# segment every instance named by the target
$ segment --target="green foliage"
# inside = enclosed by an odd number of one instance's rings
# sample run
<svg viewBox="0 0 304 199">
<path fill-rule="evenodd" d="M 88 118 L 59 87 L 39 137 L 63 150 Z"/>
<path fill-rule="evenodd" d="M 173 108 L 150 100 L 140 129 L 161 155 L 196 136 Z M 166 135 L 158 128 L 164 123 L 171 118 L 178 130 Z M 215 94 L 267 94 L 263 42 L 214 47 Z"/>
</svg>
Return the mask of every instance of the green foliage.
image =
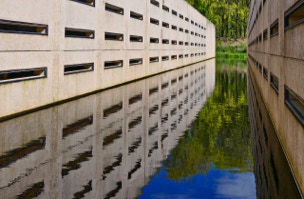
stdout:
<svg viewBox="0 0 304 199">
<path fill-rule="evenodd" d="M 250 0 L 185 0 L 190 4 L 206 17 L 212 22 L 216 25 L 217 38 L 223 37 L 234 38 L 234 39 L 239 38 L 245 38 L 246 36 L 247 24 L 249 12 Z"/>
<path fill-rule="evenodd" d="M 223 59 L 217 62 L 216 79 L 216 86 L 213 94 L 208 100 L 198 115 L 198 117 L 191 125 L 189 129 L 179 141 L 178 145 L 171 153 L 170 158 L 166 160 L 164 164 L 167 168 L 169 178 L 176 180 L 189 177 L 199 173 L 206 174 L 214 167 L 218 169 L 226 169 L 237 172 L 252 171 L 253 158 L 251 152 L 251 145 L 249 119 L 248 113 L 247 88 L 246 62 L 240 61 L 233 61 L 231 65 Z"/>
</svg>

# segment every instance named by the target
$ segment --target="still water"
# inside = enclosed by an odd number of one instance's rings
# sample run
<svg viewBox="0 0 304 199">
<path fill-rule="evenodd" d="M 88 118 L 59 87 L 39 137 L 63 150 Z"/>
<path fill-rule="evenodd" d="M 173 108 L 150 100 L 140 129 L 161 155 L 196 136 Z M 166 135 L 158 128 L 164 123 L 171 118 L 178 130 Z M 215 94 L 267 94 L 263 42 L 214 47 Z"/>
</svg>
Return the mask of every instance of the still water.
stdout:
<svg viewBox="0 0 304 199">
<path fill-rule="evenodd" d="M 256 118 L 268 118 L 259 109 L 255 100 L 258 99 L 252 81 L 248 81 L 246 61 L 211 60 L 158 75 L 136 82 L 118 87 L 93 95 L 6 121 L 0 123 L 0 199 L 19 198 L 63 199 L 74 198 L 186 198 L 285 198 L 290 195 L 297 199 L 297 190 L 278 142 L 268 140 L 276 140 L 273 134 L 265 136 L 265 132 L 271 132 L 267 119 L 260 120 Z M 248 101 L 247 91 L 252 99 Z M 262 134 L 260 129 L 265 129 Z M 247 80 L 251 86 L 247 86 Z"/>
</svg>

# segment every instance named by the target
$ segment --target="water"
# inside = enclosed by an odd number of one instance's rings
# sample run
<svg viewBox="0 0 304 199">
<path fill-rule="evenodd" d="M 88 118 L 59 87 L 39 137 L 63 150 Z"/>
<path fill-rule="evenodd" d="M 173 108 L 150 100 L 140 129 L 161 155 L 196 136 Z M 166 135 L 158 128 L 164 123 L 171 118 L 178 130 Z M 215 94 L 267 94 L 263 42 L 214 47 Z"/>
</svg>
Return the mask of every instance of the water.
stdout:
<svg viewBox="0 0 304 199">
<path fill-rule="evenodd" d="M 297 189 L 282 152 L 277 152 L 280 147 L 278 142 L 262 142 L 262 140 L 275 140 L 271 133 L 265 139 L 265 134 L 260 132 L 267 119 L 261 125 L 255 117 L 267 118 L 267 114 L 263 116 L 254 104 L 254 99 L 258 99 L 252 85 L 247 88 L 247 70 L 246 61 L 211 60 L 151 77 L 131 84 L 125 85 L 83 98 L 6 121 L 0 122 L 0 198 L 63 198 L 202 198 L 285 198 L 290 195 L 297 199 Z M 248 92 L 252 99 L 248 101 Z"/>
</svg>

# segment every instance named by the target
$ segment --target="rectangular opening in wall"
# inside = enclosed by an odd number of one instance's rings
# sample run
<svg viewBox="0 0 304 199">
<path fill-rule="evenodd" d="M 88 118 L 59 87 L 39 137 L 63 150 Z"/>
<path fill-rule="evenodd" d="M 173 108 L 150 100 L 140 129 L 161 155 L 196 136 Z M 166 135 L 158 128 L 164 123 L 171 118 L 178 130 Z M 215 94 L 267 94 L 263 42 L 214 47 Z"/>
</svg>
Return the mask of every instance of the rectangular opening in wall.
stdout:
<svg viewBox="0 0 304 199">
<path fill-rule="evenodd" d="M 194 43 L 191 43 L 191 46 L 194 46 Z"/>
<path fill-rule="evenodd" d="M 278 93 L 279 91 L 279 81 L 277 77 L 271 73 L 270 74 L 270 83 L 273 89 Z"/>
<path fill-rule="evenodd" d="M 192 53 L 191 56 L 192 57 L 195 55 Z"/>
<path fill-rule="evenodd" d="M 185 21 L 189 22 L 189 17 L 188 19 L 186 16 Z"/>
<path fill-rule="evenodd" d="M 162 42 L 162 44 L 169 44 L 169 40 L 167 39 L 163 39 Z"/>
<path fill-rule="evenodd" d="M 155 25 L 159 25 L 159 20 L 152 18 L 150 18 L 150 23 Z"/>
<path fill-rule="evenodd" d="M 270 35 L 271 37 L 277 35 L 278 35 L 279 31 L 279 24 L 277 19 L 270 27 Z"/>
<path fill-rule="evenodd" d="M 191 31 L 191 35 L 194 35 L 194 33 L 195 32 Z"/>
<path fill-rule="evenodd" d="M 154 88 L 149 89 L 149 95 L 151 95 L 158 92 L 159 88 L 158 90 L 158 87 L 154 87 Z"/>
<path fill-rule="evenodd" d="M 122 110 L 123 106 L 123 104 L 121 101 L 120 103 L 113 105 L 110 107 L 103 110 L 103 116 L 104 118 L 109 116 L 110 115 L 115 113 L 121 110 Z"/>
<path fill-rule="evenodd" d="M 163 5 L 162 8 L 164 11 L 169 12 L 169 8 L 167 6 Z"/>
<path fill-rule="evenodd" d="M 171 58 L 171 60 L 176 60 L 177 59 L 177 55 L 172 55 Z"/>
<path fill-rule="evenodd" d="M 81 64 L 65 65 L 64 68 L 64 75 L 66 75 L 78 73 L 85 72 L 94 71 L 94 63 L 84 63 L 86 64 Z"/>
<path fill-rule="evenodd" d="M 180 54 L 179 57 L 179 59 L 182 59 L 183 58 L 183 54 Z"/>
<path fill-rule="evenodd" d="M 183 45 L 183 41 L 179 41 L 179 45 Z"/>
<path fill-rule="evenodd" d="M 95 0 L 70 0 L 72 1 L 80 3 L 91 6 L 93 6 L 94 8 L 95 4 Z"/>
<path fill-rule="evenodd" d="M 134 59 L 130 59 L 129 62 L 129 66 L 140 65 L 143 63 L 143 59 L 141 58 L 138 58 Z"/>
<path fill-rule="evenodd" d="M 107 32 L 105 32 L 105 40 L 121 41 L 125 40 L 124 39 L 124 38 L 123 34 L 119 33 Z"/>
<path fill-rule="evenodd" d="M 142 100 L 142 94 L 137 94 L 139 95 L 136 95 L 130 98 L 129 101 L 129 105 L 131 105 Z"/>
<path fill-rule="evenodd" d="M 185 33 L 188 34 L 189 32 L 188 28 L 187 30 L 186 28 Z"/>
<path fill-rule="evenodd" d="M 21 81 L 38 79 L 47 77 L 47 68 L 45 67 L 43 68 L 39 68 L 14 70 L 0 71 L 0 84 L 6 83 L 17 82 Z"/>
<path fill-rule="evenodd" d="M 184 19 L 184 16 L 181 14 L 179 14 L 179 18 Z"/>
<path fill-rule="evenodd" d="M 150 43 L 159 43 L 159 38 L 155 38 L 151 37 L 150 39 Z"/>
<path fill-rule="evenodd" d="M 159 62 L 159 57 L 157 56 L 155 57 L 150 57 L 149 60 L 150 63 Z"/>
<path fill-rule="evenodd" d="M 177 26 L 173 25 L 171 25 L 171 27 L 173 30 L 177 30 Z"/>
<path fill-rule="evenodd" d="M 189 54 L 185 54 L 185 58 L 188 58 L 189 56 Z"/>
<path fill-rule="evenodd" d="M 89 117 L 78 120 L 75 122 L 66 126 L 62 129 L 62 138 L 64 138 L 79 131 L 84 128 L 93 124 L 93 115 L 89 116 Z"/>
<path fill-rule="evenodd" d="M 182 32 L 184 31 L 183 28 L 179 28 L 179 31 Z"/>
<path fill-rule="evenodd" d="M 65 37 L 83 38 L 94 39 L 94 30 L 81 29 L 69 28 L 65 28 Z"/>
<path fill-rule="evenodd" d="M 0 32 L 7 33 L 29 34 L 46 35 L 48 35 L 48 25 L 38 24 L 22 22 L 15 21 L 1 20 L 0 21 Z"/>
<path fill-rule="evenodd" d="M 267 40 L 268 38 L 268 29 L 266 28 L 263 32 L 263 40 Z"/>
<path fill-rule="evenodd" d="M 194 24 L 194 22 L 195 21 L 191 20 L 191 24 Z"/>
<path fill-rule="evenodd" d="M 169 56 L 162 56 L 162 61 L 168 61 L 169 60 Z"/>
<path fill-rule="evenodd" d="M 177 45 L 177 41 L 176 40 L 172 40 L 171 43 L 173 45 Z"/>
<path fill-rule="evenodd" d="M 189 42 L 185 42 L 185 46 L 189 46 Z"/>
<path fill-rule="evenodd" d="M 166 28 L 169 28 L 169 24 L 165 22 L 162 22 L 162 26 Z"/>
<path fill-rule="evenodd" d="M 263 75 L 266 80 L 268 80 L 268 69 L 264 67 L 263 68 Z"/>
<path fill-rule="evenodd" d="M 288 29 L 296 26 L 304 22 L 304 1 L 302 0 L 301 0 L 289 9 L 285 14 L 285 29 Z"/>
<path fill-rule="evenodd" d="M 105 10 L 111 12 L 122 15 L 124 14 L 124 9 L 120 7 L 106 3 L 105 6 Z"/>
<path fill-rule="evenodd" d="M 132 11 L 130 11 L 130 17 L 138 20 L 143 20 L 143 15 Z"/>
<path fill-rule="evenodd" d="M 298 118 L 302 125 L 304 125 L 304 99 L 302 98 L 289 88 L 286 85 L 285 87 L 285 102 L 286 104 L 290 109 L 294 115 Z"/>
<path fill-rule="evenodd" d="M 143 36 L 134 35 L 130 35 L 130 42 L 143 42 Z"/>
<path fill-rule="evenodd" d="M 104 64 L 104 69 L 109 69 L 114 68 L 123 67 L 123 60 L 117 60 L 113 61 L 105 61 Z"/>
<path fill-rule="evenodd" d="M 172 10 L 172 14 L 176 16 L 177 16 L 177 12 L 174 10 Z"/>
<path fill-rule="evenodd" d="M 154 0 L 150 0 L 150 3 L 155 6 L 159 7 L 160 5 L 158 1 Z"/>
</svg>

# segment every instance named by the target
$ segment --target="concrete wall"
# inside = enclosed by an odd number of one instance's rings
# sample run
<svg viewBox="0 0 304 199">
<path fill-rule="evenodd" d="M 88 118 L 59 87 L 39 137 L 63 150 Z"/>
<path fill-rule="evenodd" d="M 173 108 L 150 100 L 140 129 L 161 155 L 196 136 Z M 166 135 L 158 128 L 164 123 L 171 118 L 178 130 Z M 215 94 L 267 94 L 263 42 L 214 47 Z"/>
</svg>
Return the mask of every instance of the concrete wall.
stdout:
<svg viewBox="0 0 304 199">
<path fill-rule="evenodd" d="M 0 139 L 4 141 L 0 146 L 0 196 L 9 199 L 21 195 L 38 183 L 41 183 L 36 188 L 37 198 L 73 198 L 75 193 L 83 192 L 85 198 L 106 198 L 111 195 L 115 198 L 136 198 L 141 192 L 141 188 L 148 183 L 170 151 L 178 142 L 179 137 L 182 136 L 187 127 L 191 123 L 214 89 L 215 81 L 215 59 L 207 61 L 156 76 L 137 82 L 112 89 L 77 100 L 0 123 Z M 29 143 L 44 138 L 44 142 L 38 142 L 39 147 Z"/>
<path fill-rule="evenodd" d="M 304 162 L 303 156 L 304 150 L 304 146 L 302 140 L 304 140 L 304 71 L 304 58 L 303 53 L 304 41 L 302 35 L 304 29 L 303 18 L 303 12 L 304 6 L 303 1 L 291 0 L 286 1 L 282 0 L 276 1 L 270 1 L 256 0 L 251 2 L 251 8 L 248 26 L 248 41 L 249 67 L 257 83 L 267 109 L 271 115 L 271 119 L 274 125 L 283 147 L 302 192 L 304 192 L 304 174 L 303 176 Z M 276 79 L 277 89 L 272 86 L 274 82 L 273 79 Z"/>
<path fill-rule="evenodd" d="M 127 2 L 123 0 L 105 0 L 101 1 L 91 0 L 92 4 L 80 3 L 87 1 L 79 0 L 56 0 L 52 1 L 42 0 L 38 2 L 32 0 L 25 2 L 21 0 L 11 1 L 5 0 L 1 2 L 0 25 L 0 57 L 1 63 L 0 68 L 0 118 L 17 113 L 102 89 L 151 75 L 215 57 L 215 26 L 183 0 L 156 0 L 157 6 L 153 4 L 148 0 L 132 0 Z M 95 67 L 87 68 L 78 68 L 73 74 L 65 75 L 64 70 L 66 65 L 74 65 L 92 63 Z M 22 70 L 41 68 L 45 70 L 41 76 L 21 75 Z M 123 41 L 105 40 L 105 32 L 123 34 Z M 115 68 L 105 69 L 105 62 L 122 60 L 123 64 Z M 66 27 L 75 30 L 78 37 L 71 37 L 65 31 Z M 141 42 L 129 41 L 132 35 L 143 37 Z M 143 59 L 138 65 L 129 65 L 130 59 Z M 129 16 L 131 12 L 141 16 L 138 20 Z M 159 43 L 150 43 L 150 38 L 159 38 Z M 150 63 L 150 57 L 158 57 L 159 61 Z M 158 26 L 150 22 L 150 18 L 158 20 Z M 168 40 L 169 44 L 162 44 L 163 39 Z M 162 26 L 163 22 L 169 24 L 168 28 Z M 162 60 L 162 56 L 168 56 L 168 60 Z M 46 30 L 39 31 L 42 25 Z M 115 12 L 106 11 L 108 7 Z M 6 77 L 2 74 L 9 74 L 10 78 Z M 169 9 L 164 11 L 163 6 Z M 28 29 L 34 27 L 33 31 Z"/>
</svg>

